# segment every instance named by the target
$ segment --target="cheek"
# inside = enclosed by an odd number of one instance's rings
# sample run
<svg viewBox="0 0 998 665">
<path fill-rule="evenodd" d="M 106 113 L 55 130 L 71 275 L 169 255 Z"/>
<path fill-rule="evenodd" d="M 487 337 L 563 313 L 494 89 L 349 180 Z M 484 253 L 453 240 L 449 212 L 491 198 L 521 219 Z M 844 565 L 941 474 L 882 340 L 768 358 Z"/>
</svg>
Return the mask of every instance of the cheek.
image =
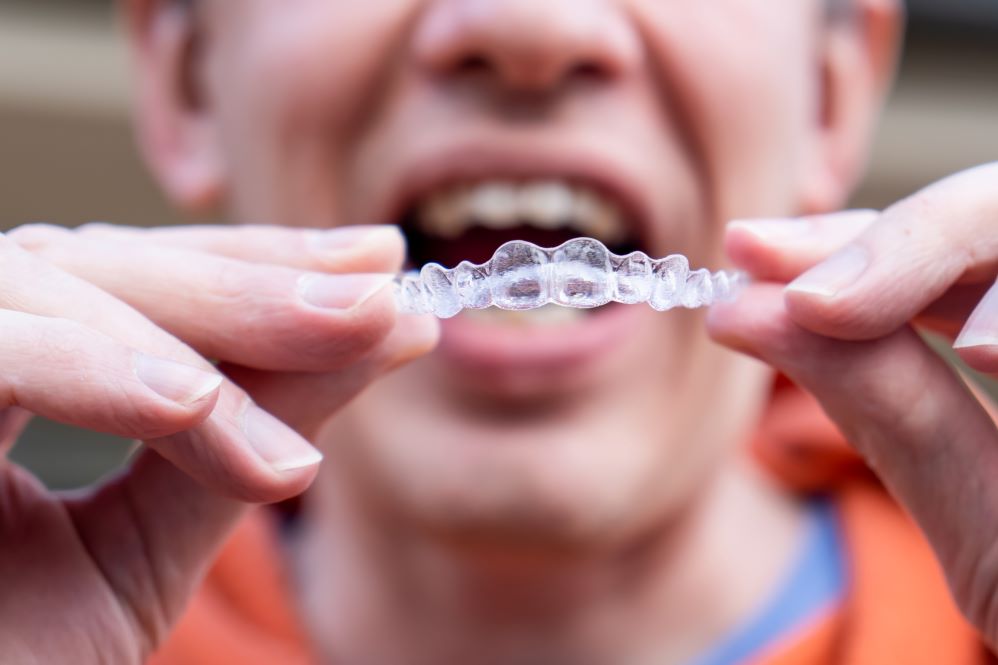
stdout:
<svg viewBox="0 0 998 665">
<path fill-rule="evenodd" d="M 795 174 L 803 162 L 808 131 L 814 117 L 812 85 L 817 76 L 812 32 L 809 28 L 814 24 L 812 3 L 767 3 L 744 0 L 720 0 L 703 3 L 661 3 L 650 0 L 639 5 L 650 48 L 688 131 L 692 148 L 697 155 L 715 215 L 723 220 L 737 216 L 786 214 L 796 205 Z"/>
<path fill-rule="evenodd" d="M 299 0 L 289 12 L 287 2 L 257 0 L 236 24 L 213 36 L 208 65 L 210 97 L 231 175 L 233 206 L 240 217 L 287 214 L 289 202 L 312 199 L 317 192 L 335 199 L 329 188 L 339 180 L 334 169 L 369 119 L 364 111 L 387 75 L 388 52 L 397 46 L 398 36 L 404 30 L 413 0 L 382 0 L 364 3 Z M 309 206 L 291 204 L 292 209 L 305 210 L 316 206 L 313 200 Z M 285 201 L 273 201 L 278 191 Z"/>
</svg>

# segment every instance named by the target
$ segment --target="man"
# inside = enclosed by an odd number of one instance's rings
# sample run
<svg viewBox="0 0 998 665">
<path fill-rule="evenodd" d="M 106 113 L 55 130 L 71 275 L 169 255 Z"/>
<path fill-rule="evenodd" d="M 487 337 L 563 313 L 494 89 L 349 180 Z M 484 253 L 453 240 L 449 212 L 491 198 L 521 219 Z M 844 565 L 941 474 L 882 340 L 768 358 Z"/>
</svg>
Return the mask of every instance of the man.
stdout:
<svg viewBox="0 0 998 665">
<path fill-rule="evenodd" d="M 158 663 L 260 662 L 443 663 L 984 662 L 985 649 L 952 605 L 935 564 L 913 526 L 835 446 L 808 397 L 784 386 L 772 401 L 773 366 L 809 390 L 926 531 L 962 610 L 990 641 L 998 638 L 993 532 L 998 433 L 981 406 L 907 326 L 915 320 L 955 336 L 968 362 L 995 372 L 998 313 L 995 166 L 962 174 L 882 214 L 865 213 L 725 224 L 731 219 L 826 213 L 841 208 L 860 174 L 874 117 L 892 70 L 900 27 L 896 2 L 583 0 L 198 1 L 130 0 L 126 6 L 137 71 L 139 137 L 150 166 L 172 201 L 191 212 L 223 213 L 242 226 L 163 230 L 22 228 L 4 240 L 3 440 L 11 441 L 29 412 L 142 439 L 148 448 L 125 475 L 92 496 L 60 501 L 8 466 L 2 511 L 3 643 L 9 662 L 140 662 L 163 644 Z M 435 320 L 395 315 L 389 280 L 403 263 L 403 237 L 382 222 L 403 227 L 413 262 L 483 260 L 501 240 L 519 237 L 553 243 L 592 234 L 618 249 L 685 254 L 695 266 L 719 267 L 728 255 L 758 280 L 737 303 L 716 307 L 707 322 L 713 337 L 767 365 L 710 343 L 702 314 L 621 305 L 593 312 L 463 315 L 438 329 Z M 280 529 L 262 513 L 247 518 L 172 639 L 170 633 L 223 541 L 251 502 L 279 501 L 307 489 Z M 802 456 L 836 460 L 846 481 L 831 482 Z M 764 471 L 745 445 L 753 437 L 779 478 Z"/>
</svg>

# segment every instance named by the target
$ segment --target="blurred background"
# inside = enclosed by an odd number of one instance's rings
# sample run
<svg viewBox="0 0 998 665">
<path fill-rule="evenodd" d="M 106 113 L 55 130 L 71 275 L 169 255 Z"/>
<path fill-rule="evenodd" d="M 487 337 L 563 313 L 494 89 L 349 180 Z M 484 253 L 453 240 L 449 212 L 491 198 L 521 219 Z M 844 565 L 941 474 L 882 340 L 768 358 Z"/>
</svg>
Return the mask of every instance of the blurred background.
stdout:
<svg viewBox="0 0 998 665">
<path fill-rule="evenodd" d="M 33 221 L 73 225 L 96 220 L 138 225 L 160 225 L 181 221 L 170 211 L 146 175 L 134 148 L 129 121 L 129 73 L 125 51 L 115 20 L 112 0 L 0 0 L 0 231 Z M 998 0 L 909 0 L 910 26 L 900 77 L 883 120 L 869 174 L 854 203 L 858 206 L 882 207 L 939 178 L 969 166 L 998 159 Z M 131 444 L 37 420 L 14 452 L 15 459 L 35 470 L 52 487 L 67 488 L 90 482 L 124 457 Z"/>
</svg>

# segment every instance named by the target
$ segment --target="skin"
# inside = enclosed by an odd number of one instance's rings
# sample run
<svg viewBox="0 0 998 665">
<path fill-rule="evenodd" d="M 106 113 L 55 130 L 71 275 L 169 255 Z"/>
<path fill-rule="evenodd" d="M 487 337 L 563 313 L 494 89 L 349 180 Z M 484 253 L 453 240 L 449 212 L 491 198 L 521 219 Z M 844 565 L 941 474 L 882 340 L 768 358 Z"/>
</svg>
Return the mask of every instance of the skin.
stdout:
<svg viewBox="0 0 998 665">
<path fill-rule="evenodd" d="M 738 303 L 713 309 L 706 324 L 714 338 L 791 376 L 813 393 L 920 523 L 939 554 L 961 607 L 991 641 L 998 637 L 996 567 L 984 525 L 998 523 L 991 483 L 998 433 L 981 406 L 910 330 L 912 323 L 962 335 L 961 355 L 984 372 L 998 370 L 998 244 L 994 241 L 996 167 L 960 174 L 880 214 L 725 224 L 729 219 L 823 213 L 840 207 L 860 173 L 871 126 L 893 65 L 899 9 L 889 0 L 861 0 L 849 21 L 829 25 L 817 1 L 780 5 L 752 0 L 694 3 L 595 0 L 550 2 L 459 0 L 341 3 L 328 0 L 205 2 L 194 11 L 156 0 L 125 2 L 137 67 L 139 137 L 147 159 L 169 197 L 192 212 L 223 212 L 240 224 L 268 222 L 284 226 L 144 230 L 90 226 L 71 232 L 33 225 L 1 237 L 0 313 L 6 318 L 0 393 L 2 441 L 9 446 L 31 412 L 147 441 L 148 449 L 125 475 L 91 495 L 67 499 L 48 494 L 16 467 L 4 466 L 0 566 L 7 598 L 30 599 L 31 607 L 0 605 L 2 639 L 25 662 L 139 661 L 162 640 L 246 501 L 274 501 L 305 490 L 302 537 L 288 545 L 300 605 L 320 655 L 343 662 L 679 662 L 694 656 L 752 612 L 774 585 L 798 542 L 801 508 L 744 460 L 739 446 L 762 410 L 771 369 L 707 342 L 703 313 L 641 314 L 633 332 L 593 362 L 543 373 L 523 368 L 477 381 L 442 350 L 424 356 L 437 341 L 437 322 L 396 316 L 385 279 L 402 265 L 402 240 L 392 229 L 328 230 L 332 226 L 385 220 L 408 172 L 442 159 L 430 146 L 562 155 L 614 164 L 647 212 L 650 253 L 684 252 L 695 265 L 718 266 L 728 257 L 760 280 Z M 868 266 L 851 285 L 828 258 L 846 246 Z M 170 375 L 136 351 L 182 363 Z M 471 54 L 484 63 L 471 78 L 461 66 Z M 308 439 L 335 461 L 322 467 Z M 243 417 L 250 399 L 269 413 Z M 513 122 L 528 102 L 530 122 Z"/>
</svg>

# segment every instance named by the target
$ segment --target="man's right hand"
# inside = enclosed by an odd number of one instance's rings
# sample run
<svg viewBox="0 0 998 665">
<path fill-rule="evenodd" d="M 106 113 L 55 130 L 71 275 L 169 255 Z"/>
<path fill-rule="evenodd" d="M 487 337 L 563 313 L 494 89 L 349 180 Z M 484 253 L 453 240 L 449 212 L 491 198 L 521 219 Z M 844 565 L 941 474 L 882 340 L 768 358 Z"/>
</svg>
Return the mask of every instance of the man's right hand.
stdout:
<svg viewBox="0 0 998 665">
<path fill-rule="evenodd" d="M 6 663 L 140 663 L 162 641 L 196 587 L 208 563 L 248 503 L 277 501 L 303 491 L 314 477 L 321 456 L 305 439 L 334 411 L 379 374 L 433 346 L 436 326 L 427 320 L 396 321 L 388 278 L 401 259 L 401 242 L 363 245 L 362 234 L 262 228 L 192 229 L 149 231 L 91 227 L 79 232 L 30 225 L 0 237 L 0 455 L 6 454 L 33 413 L 96 431 L 142 440 L 147 446 L 123 475 L 90 493 L 66 498 L 48 492 L 24 470 L 0 458 L 0 647 Z M 303 384 L 318 394 L 313 400 L 301 399 Z"/>
</svg>

